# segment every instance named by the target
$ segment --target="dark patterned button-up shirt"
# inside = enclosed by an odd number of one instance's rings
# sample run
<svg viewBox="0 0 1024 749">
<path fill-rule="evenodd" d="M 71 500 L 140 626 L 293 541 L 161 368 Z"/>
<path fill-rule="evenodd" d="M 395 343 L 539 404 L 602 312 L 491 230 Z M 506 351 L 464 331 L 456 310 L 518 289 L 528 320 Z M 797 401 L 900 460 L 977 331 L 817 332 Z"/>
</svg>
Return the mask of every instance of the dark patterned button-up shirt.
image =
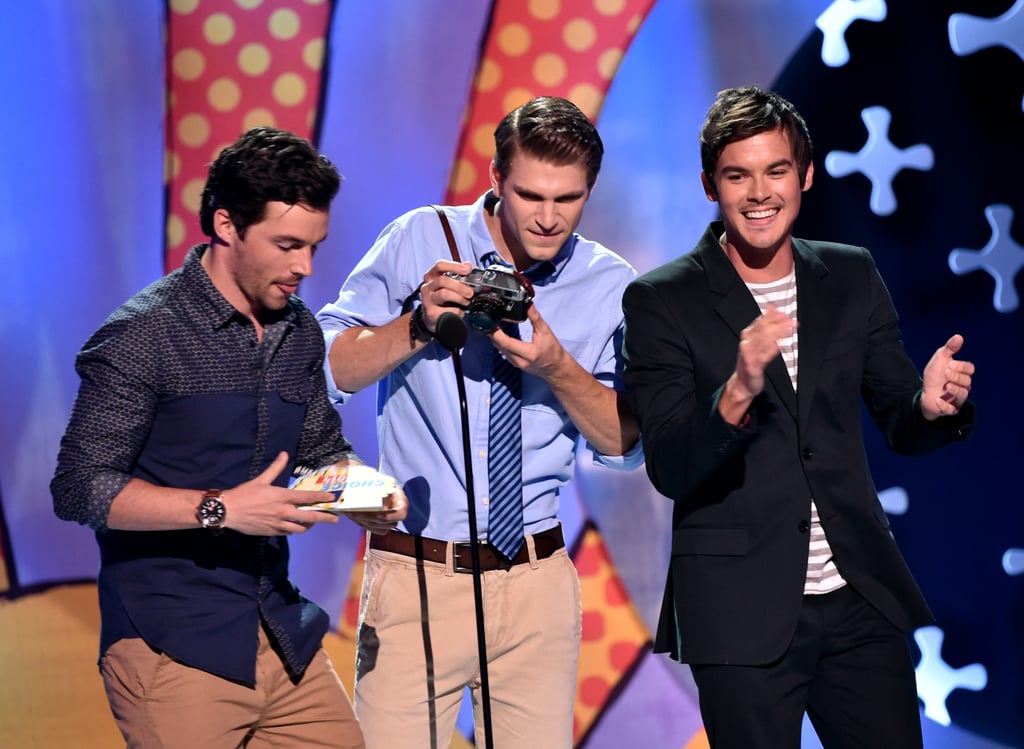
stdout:
<svg viewBox="0 0 1024 749">
<path fill-rule="evenodd" d="M 316 468 L 344 457 L 352 448 L 341 434 L 340 418 L 327 397 L 322 364 L 325 349 L 318 324 L 303 303 L 295 297 L 277 319 L 267 321 L 261 343 L 252 323 L 217 291 L 200 262 L 205 246 L 192 249 L 182 266 L 138 293 L 114 312 L 84 346 L 75 363 L 82 382 L 61 447 L 52 490 L 56 515 L 95 528 L 102 560 L 98 580 L 102 624 L 100 654 L 120 638 L 137 637 L 179 661 L 235 681 L 254 685 L 258 627 L 263 620 L 292 674 L 301 675 L 327 631 L 329 617 L 289 582 L 287 538 L 248 536 L 228 530 L 218 536 L 200 527 L 179 531 L 133 532 L 108 529 L 105 522 L 113 499 L 134 476 L 159 486 L 193 489 L 229 489 L 259 475 L 282 449 L 291 461 L 274 483 L 285 487 L 295 464 Z"/>
</svg>

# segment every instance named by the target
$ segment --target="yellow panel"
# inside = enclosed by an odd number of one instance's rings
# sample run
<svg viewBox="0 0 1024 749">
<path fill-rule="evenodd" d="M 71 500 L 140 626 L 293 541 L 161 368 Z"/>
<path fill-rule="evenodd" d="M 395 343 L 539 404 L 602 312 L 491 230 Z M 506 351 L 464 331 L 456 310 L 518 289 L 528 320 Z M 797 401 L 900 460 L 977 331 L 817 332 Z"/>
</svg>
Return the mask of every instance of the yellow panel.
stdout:
<svg viewBox="0 0 1024 749">
<path fill-rule="evenodd" d="M 0 600 L 0 661 L 3 665 L 3 676 L 0 680 L 0 734 L 4 746 L 28 749 L 58 747 L 65 749 L 110 749 L 124 743 L 110 713 L 96 662 L 99 644 L 99 617 L 96 585 L 90 583 L 57 587 L 15 600 Z"/>
</svg>

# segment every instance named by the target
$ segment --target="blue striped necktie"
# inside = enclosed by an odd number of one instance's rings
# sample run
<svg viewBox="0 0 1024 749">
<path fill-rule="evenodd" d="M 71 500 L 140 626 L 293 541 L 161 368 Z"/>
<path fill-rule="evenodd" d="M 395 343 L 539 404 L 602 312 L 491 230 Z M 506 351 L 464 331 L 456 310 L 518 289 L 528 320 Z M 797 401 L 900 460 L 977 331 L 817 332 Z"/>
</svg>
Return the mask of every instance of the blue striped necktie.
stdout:
<svg viewBox="0 0 1024 749">
<path fill-rule="evenodd" d="M 523 509 L 521 400 L 522 380 L 520 371 L 506 360 L 498 350 L 494 348 L 490 403 L 490 419 L 488 457 L 488 473 L 490 492 L 489 505 L 488 542 L 509 560 L 513 559 L 523 544 Z M 503 331 L 518 339 L 518 325 L 502 323 Z"/>
</svg>

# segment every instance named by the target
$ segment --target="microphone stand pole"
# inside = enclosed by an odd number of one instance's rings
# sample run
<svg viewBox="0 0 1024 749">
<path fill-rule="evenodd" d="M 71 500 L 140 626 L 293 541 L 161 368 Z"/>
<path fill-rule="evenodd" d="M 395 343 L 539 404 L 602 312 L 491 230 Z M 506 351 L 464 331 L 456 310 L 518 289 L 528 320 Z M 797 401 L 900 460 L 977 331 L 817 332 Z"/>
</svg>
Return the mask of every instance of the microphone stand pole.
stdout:
<svg viewBox="0 0 1024 749">
<path fill-rule="evenodd" d="M 456 376 L 460 405 L 463 441 L 472 570 L 480 676 L 483 725 L 486 749 L 493 749 L 493 740 L 491 724 L 490 699 L 481 579 L 480 554 L 477 527 L 468 412 L 466 392 L 459 349 L 465 344 L 467 333 L 464 321 L 455 313 L 445 312 L 439 318 L 436 325 L 436 337 L 439 343 L 451 353 Z"/>
</svg>

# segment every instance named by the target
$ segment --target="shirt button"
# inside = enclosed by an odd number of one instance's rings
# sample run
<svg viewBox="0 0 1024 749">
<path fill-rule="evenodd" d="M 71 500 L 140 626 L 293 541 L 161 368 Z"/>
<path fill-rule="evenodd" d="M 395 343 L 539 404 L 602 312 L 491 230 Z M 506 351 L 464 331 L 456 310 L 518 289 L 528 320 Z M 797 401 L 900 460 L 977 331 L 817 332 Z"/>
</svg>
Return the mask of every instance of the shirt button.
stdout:
<svg viewBox="0 0 1024 749">
<path fill-rule="evenodd" d="M 813 451 L 808 448 L 804 448 L 801 453 L 802 457 L 806 460 L 810 460 L 813 456 Z"/>
<path fill-rule="evenodd" d="M 486 450 L 480 450 L 478 454 L 480 458 L 486 458 L 487 454 Z"/>
<path fill-rule="evenodd" d="M 798 531 L 801 533 L 805 533 L 809 530 L 810 526 L 809 522 L 806 520 L 801 520 L 798 525 Z"/>
<path fill-rule="evenodd" d="M 489 504 L 489 499 L 490 498 L 487 497 L 483 498 L 482 503 L 484 506 L 488 506 Z"/>
</svg>

